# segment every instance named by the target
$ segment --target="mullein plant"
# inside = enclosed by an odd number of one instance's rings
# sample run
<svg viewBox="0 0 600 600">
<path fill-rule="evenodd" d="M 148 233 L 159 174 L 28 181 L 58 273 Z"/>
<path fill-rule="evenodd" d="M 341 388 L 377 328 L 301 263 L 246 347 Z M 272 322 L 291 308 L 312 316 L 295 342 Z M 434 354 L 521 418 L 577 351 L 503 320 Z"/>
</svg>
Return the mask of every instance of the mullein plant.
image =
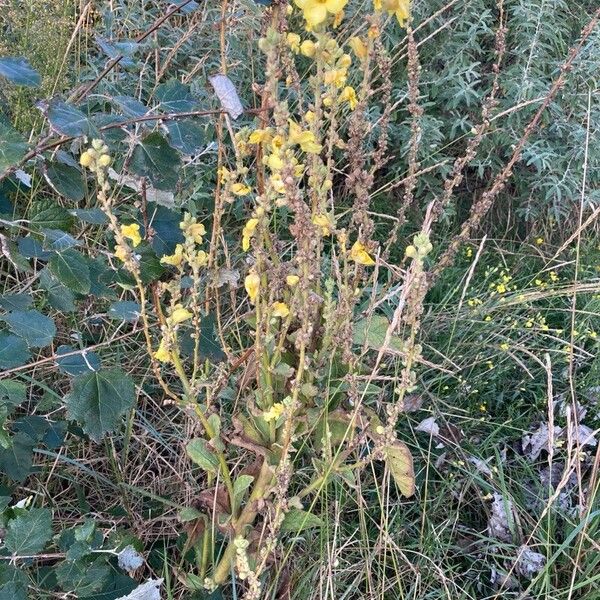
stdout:
<svg viewBox="0 0 600 600">
<path fill-rule="evenodd" d="M 200 342 L 205 304 L 199 291 L 216 280 L 220 218 L 214 219 L 211 240 L 207 243 L 205 226 L 187 213 L 180 224 L 184 241 L 160 261 L 171 271 L 148 299 L 136 251 L 144 242 L 139 225 L 116 219 L 107 171 L 112 160 L 104 143 L 96 139 L 81 157 L 81 164 L 96 174 L 99 200 L 115 240 L 114 256 L 131 275 L 141 308 L 141 321 L 154 374 L 168 398 L 197 419 L 204 434 L 186 447 L 190 458 L 206 471 L 206 483 L 219 499 L 201 520 L 201 534 L 187 540 L 197 557 L 197 571 L 180 577 L 188 586 L 215 589 L 234 574 L 244 582 L 246 600 L 260 598 L 280 542 L 281 527 L 292 511 L 305 518 L 332 476 L 356 477 L 372 460 L 384 460 L 401 493 L 409 497 L 415 489 L 410 451 L 395 435 L 404 396 L 416 386 L 415 367 L 421 360 L 417 339 L 426 285 L 425 260 L 432 248 L 426 229 L 416 236 L 406 251 L 406 266 L 387 265 L 373 239 L 374 226 L 368 207 L 375 174 L 387 161 L 387 124 L 390 113 L 389 59 L 380 38 L 384 27 L 411 27 L 408 0 L 374 0 L 365 26 L 350 34 L 342 27 L 347 0 L 295 0 L 294 5 L 275 4 L 268 12 L 268 23 L 258 45 L 264 56 L 265 79 L 260 88 L 263 108 L 254 127 L 241 129 L 231 138 L 232 162 L 220 161 L 217 176 L 218 211 L 226 210 L 240 196 L 251 206 L 238 243 L 248 265 L 243 284 L 250 340 L 246 350 L 257 375 L 241 409 L 224 425 L 217 413 L 218 394 L 234 370 L 202 362 Z M 368 326 L 375 318 L 372 297 L 366 316 L 357 314 L 384 268 L 395 278 L 404 267 L 405 277 L 400 306 L 380 343 L 374 347 Z M 366 391 L 392 350 L 403 363 L 394 391 L 396 398 L 381 415 L 365 404 Z M 367 110 L 378 101 L 383 105 L 375 147 L 368 153 L 363 146 L 373 129 Z M 312 453 L 314 471 L 308 483 L 293 479 L 303 452 Z M 334 198 L 343 193 L 353 202 L 351 211 L 342 211 Z M 191 338 L 194 351 L 185 355 L 180 350 L 183 334 Z M 356 353 L 358 319 L 367 333 L 359 341 L 364 351 Z M 365 359 L 367 349 L 378 349 L 374 365 Z M 217 531 L 226 540 L 219 552 Z"/>
</svg>

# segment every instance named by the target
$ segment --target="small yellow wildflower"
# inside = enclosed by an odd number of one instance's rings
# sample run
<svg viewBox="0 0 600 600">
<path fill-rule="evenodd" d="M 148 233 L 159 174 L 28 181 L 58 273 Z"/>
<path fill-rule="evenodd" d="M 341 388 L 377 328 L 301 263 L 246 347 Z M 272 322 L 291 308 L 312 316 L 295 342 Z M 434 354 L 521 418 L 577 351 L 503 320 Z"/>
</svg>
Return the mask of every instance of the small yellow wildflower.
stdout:
<svg viewBox="0 0 600 600">
<path fill-rule="evenodd" d="M 221 184 L 226 183 L 229 179 L 231 174 L 229 170 L 224 166 L 221 166 L 217 171 L 217 180 L 219 184 Z"/>
<path fill-rule="evenodd" d="M 358 102 L 357 96 L 354 88 L 350 86 L 346 86 L 342 91 L 339 98 L 343 102 L 348 102 L 350 110 L 354 110 L 357 106 Z"/>
<path fill-rule="evenodd" d="M 286 39 L 287 44 L 292 51 L 297 54 L 300 50 L 300 46 L 301 40 L 300 36 L 296 33 L 288 33 Z"/>
<path fill-rule="evenodd" d="M 506 351 L 510 348 L 510 345 L 508 343 L 505 342 L 501 343 L 500 346 L 499 346 L 501 350 Z"/>
<path fill-rule="evenodd" d="M 231 189 L 231 190 L 233 194 L 238 196 L 242 196 L 246 195 L 250 193 L 251 189 L 248 185 L 239 182 L 237 183 L 232 184 Z"/>
<path fill-rule="evenodd" d="M 268 411 L 263 412 L 263 419 L 267 422 L 274 421 L 278 419 L 282 415 L 284 411 L 284 405 L 281 403 L 275 403 Z"/>
<path fill-rule="evenodd" d="M 94 163 L 95 159 L 93 155 L 93 154 L 88 151 L 86 151 L 81 154 L 79 162 L 80 162 L 81 166 L 88 168 Z"/>
<path fill-rule="evenodd" d="M 141 227 L 136 223 L 132 223 L 128 225 L 121 225 L 121 234 L 127 239 L 131 240 L 133 247 L 137 247 L 141 242 L 142 238 L 139 232 Z"/>
<path fill-rule="evenodd" d="M 506 287 L 504 283 L 500 283 L 496 285 L 496 291 L 501 294 L 505 293 L 506 291 Z"/>
<path fill-rule="evenodd" d="M 201 250 L 197 252 L 193 256 L 188 258 L 190 266 L 200 268 L 207 265 L 209 256 L 205 251 Z"/>
<path fill-rule="evenodd" d="M 349 0 L 294 0 L 297 7 L 301 9 L 307 24 L 311 29 L 317 27 L 326 20 L 328 14 L 338 15 L 343 9 Z"/>
<path fill-rule="evenodd" d="M 290 311 L 286 303 L 282 302 L 274 302 L 272 306 L 272 314 L 274 317 L 285 318 L 289 315 Z"/>
<path fill-rule="evenodd" d="M 410 0 L 382 0 L 382 4 L 384 9 L 390 14 L 395 14 L 396 17 L 401 27 L 404 27 L 406 22 L 410 17 Z"/>
<path fill-rule="evenodd" d="M 324 83 L 326 84 L 335 86 L 337 88 L 342 88 L 346 82 L 347 78 L 347 73 L 346 69 L 333 69 L 324 73 L 323 78 Z"/>
<path fill-rule="evenodd" d="M 260 277 L 256 273 L 252 272 L 246 276 L 244 284 L 245 285 L 245 289 L 250 299 L 251 303 L 255 303 L 259 292 L 260 284 Z"/>
<path fill-rule="evenodd" d="M 537 237 L 535 240 L 536 245 L 542 245 L 544 242 L 544 238 L 542 237 Z"/>
<path fill-rule="evenodd" d="M 242 231 L 242 247 L 244 251 L 248 251 L 250 244 L 251 239 L 255 232 L 260 219 L 252 218 L 247 221 Z"/>
<path fill-rule="evenodd" d="M 166 256 L 168 255 L 163 256 L 160 260 L 161 263 L 177 267 L 181 265 L 183 261 L 183 252 L 184 248 L 182 244 L 177 244 L 173 255 Z"/>
<path fill-rule="evenodd" d="M 350 47 L 359 60 L 364 61 L 368 56 L 368 48 L 366 44 L 358 37 L 356 36 L 349 39 L 348 43 Z"/>
<path fill-rule="evenodd" d="M 291 120 L 289 120 L 289 142 L 292 144 L 299 144 L 303 152 L 317 154 L 322 150 L 322 146 L 316 142 L 316 139 L 314 133 L 310 131 L 304 131 L 298 124 Z"/>
<path fill-rule="evenodd" d="M 108 167 L 111 163 L 112 160 L 109 154 L 102 154 L 97 161 L 99 166 L 104 167 Z"/>
<path fill-rule="evenodd" d="M 342 69 L 347 69 L 351 66 L 352 62 L 352 57 L 348 54 L 344 53 L 338 60 L 337 65 Z"/>
<path fill-rule="evenodd" d="M 154 357 L 161 362 L 165 363 L 169 363 L 172 359 L 171 354 L 168 350 L 164 339 L 162 339 L 159 345 L 159 347 L 154 353 Z"/>
<path fill-rule="evenodd" d="M 207 233 L 205 227 L 202 223 L 197 223 L 195 218 L 192 217 L 188 214 L 185 215 L 184 221 L 180 223 L 180 229 L 183 231 L 185 235 L 192 239 L 196 244 L 201 244 L 203 240 L 203 236 Z"/>
<path fill-rule="evenodd" d="M 555 282 L 559 280 L 560 279 L 558 275 L 553 271 L 552 270 L 549 274 L 550 280 L 553 282 Z"/>
<path fill-rule="evenodd" d="M 127 257 L 127 249 L 124 247 L 120 245 L 116 245 L 114 249 L 114 253 L 115 257 L 119 259 L 120 261 L 125 262 L 125 261 Z"/>
<path fill-rule="evenodd" d="M 286 276 L 286 282 L 288 286 L 293 287 L 297 285 L 299 281 L 299 276 L 291 274 L 293 275 L 290 275 Z"/>
<path fill-rule="evenodd" d="M 194 315 L 190 311 L 178 304 L 173 311 L 171 315 L 171 319 L 174 324 L 179 324 L 189 319 Z"/>
<path fill-rule="evenodd" d="M 272 142 L 273 138 L 272 132 L 268 129 L 257 129 L 250 134 L 248 141 L 248 143 L 253 144 L 259 144 L 263 143 L 267 144 Z"/>
<path fill-rule="evenodd" d="M 282 169 L 284 165 L 283 161 L 279 155 L 274 153 L 269 155 L 266 162 L 269 167 L 272 171 L 278 171 Z"/>
<path fill-rule="evenodd" d="M 315 56 L 316 50 L 316 44 L 311 40 L 306 40 L 301 43 L 300 48 L 300 53 L 304 56 L 311 58 Z"/>
<path fill-rule="evenodd" d="M 318 214 L 313 217 L 312 221 L 314 225 L 321 228 L 321 233 L 323 237 L 331 235 L 332 224 L 328 215 L 324 214 Z"/>
<path fill-rule="evenodd" d="M 350 252 L 350 258 L 355 262 L 366 266 L 370 266 L 375 265 L 375 261 L 373 259 L 367 251 L 364 245 L 360 242 L 356 241 L 353 245 Z"/>
<path fill-rule="evenodd" d="M 382 0 L 373 0 L 373 5 L 375 10 L 378 11 L 382 10 Z"/>
</svg>

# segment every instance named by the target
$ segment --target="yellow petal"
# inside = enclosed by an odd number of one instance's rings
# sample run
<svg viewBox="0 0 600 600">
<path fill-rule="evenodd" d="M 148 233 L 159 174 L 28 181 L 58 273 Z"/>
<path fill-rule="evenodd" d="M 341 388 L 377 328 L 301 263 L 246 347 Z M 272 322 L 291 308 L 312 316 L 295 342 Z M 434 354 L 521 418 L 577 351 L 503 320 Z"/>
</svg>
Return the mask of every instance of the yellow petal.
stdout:
<svg viewBox="0 0 600 600">
<path fill-rule="evenodd" d="M 246 276 L 244 284 L 247 293 L 251 302 L 255 303 L 259 292 L 260 286 L 260 277 L 255 273 L 251 273 Z"/>
<path fill-rule="evenodd" d="M 304 9 L 304 16 L 309 26 L 313 28 L 319 25 L 325 21 L 327 17 L 327 9 L 326 5 L 320 3 L 318 4 L 312 4 Z"/>
<path fill-rule="evenodd" d="M 251 189 L 248 185 L 241 183 L 234 183 L 231 187 L 232 193 L 238 196 L 242 196 L 246 195 L 250 193 Z"/>
<path fill-rule="evenodd" d="M 371 256 L 370 256 L 365 247 L 361 242 L 357 241 L 353 245 L 350 252 L 350 258 L 355 262 L 367 266 L 372 266 L 376 263 Z"/>
<path fill-rule="evenodd" d="M 286 282 L 288 286 L 293 287 L 297 285 L 299 281 L 299 276 L 295 275 L 289 275 L 287 276 L 286 277 Z"/>
<path fill-rule="evenodd" d="M 121 234 L 127 239 L 131 240 L 133 247 L 137 247 L 141 241 L 141 236 L 139 232 L 140 228 L 139 224 L 135 223 L 132 223 L 127 225 L 121 225 Z"/>
<path fill-rule="evenodd" d="M 274 317 L 285 318 L 289 315 L 290 311 L 286 303 L 282 302 L 274 302 L 272 306 L 272 314 Z"/>
<path fill-rule="evenodd" d="M 181 266 L 183 259 L 183 244 L 177 244 L 174 254 L 169 256 L 163 256 L 160 260 L 161 263 L 166 264 L 173 266 Z"/>
<path fill-rule="evenodd" d="M 326 0 L 326 4 L 327 11 L 333 14 L 336 14 L 342 11 L 347 4 L 348 0 Z"/>
<path fill-rule="evenodd" d="M 179 324 L 189 319 L 194 315 L 190 311 L 182 307 L 178 307 L 172 312 L 171 317 L 173 324 Z"/>
<path fill-rule="evenodd" d="M 171 362 L 172 358 L 170 353 L 167 348 L 164 338 L 160 343 L 159 347 L 154 353 L 154 357 L 161 362 L 167 363 Z"/>
</svg>

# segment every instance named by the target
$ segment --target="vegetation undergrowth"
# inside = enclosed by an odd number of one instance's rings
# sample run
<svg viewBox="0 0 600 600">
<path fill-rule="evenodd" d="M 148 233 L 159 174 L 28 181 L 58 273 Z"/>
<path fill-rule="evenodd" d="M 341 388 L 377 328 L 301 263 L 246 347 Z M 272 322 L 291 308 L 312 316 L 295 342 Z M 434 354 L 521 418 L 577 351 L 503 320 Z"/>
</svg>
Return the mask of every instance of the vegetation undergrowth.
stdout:
<svg viewBox="0 0 600 600">
<path fill-rule="evenodd" d="M 0 598 L 247 598 L 597 598 L 598 477 L 600 250 L 597 239 L 597 83 L 600 9 L 585 1 L 575 15 L 563 1 L 473 0 L 411 4 L 408 0 L 193 1 L 56 5 L 30 29 L 37 0 L 2 22 L 0 146 L 0 212 L 3 292 L 0 298 L 0 420 L 1 517 Z M 50 31 L 56 15 L 61 18 L 51 47 L 39 43 L 39 31 Z"/>
</svg>

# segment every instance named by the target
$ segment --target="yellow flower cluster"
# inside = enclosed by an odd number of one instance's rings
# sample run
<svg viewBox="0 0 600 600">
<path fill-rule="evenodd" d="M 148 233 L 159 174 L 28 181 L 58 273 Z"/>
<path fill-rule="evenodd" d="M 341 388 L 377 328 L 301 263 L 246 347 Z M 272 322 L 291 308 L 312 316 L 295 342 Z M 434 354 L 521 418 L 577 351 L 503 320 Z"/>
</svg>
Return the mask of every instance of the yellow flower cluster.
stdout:
<svg viewBox="0 0 600 600">
<path fill-rule="evenodd" d="M 328 15 L 340 15 L 349 0 L 294 0 L 296 6 L 302 10 L 304 18 L 306 22 L 307 29 L 312 30 L 319 26 L 327 20 Z M 336 18 L 337 24 L 339 24 L 339 19 Z"/>
<path fill-rule="evenodd" d="M 100 139 L 94 139 L 92 142 L 92 147 L 83 152 L 80 157 L 80 164 L 91 171 L 94 172 L 100 169 L 105 169 L 110 165 L 112 160 L 109 154 L 109 147 Z"/>
<path fill-rule="evenodd" d="M 140 225 L 135 223 L 125 225 L 121 225 L 120 230 L 122 237 L 130 240 L 134 248 L 140 244 L 142 240 L 140 233 Z M 114 256 L 123 262 L 127 259 L 128 248 L 122 244 L 117 244 L 114 249 Z"/>
<path fill-rule="evenodd" d="M 373 0 L 374 7 L 376 11 L 384 10 L 388 12 L 388 14 L 394 14 L 399 22 L 400 26 L 404 27 L 409 19 L 410 17 L 410 0 Z"/>
<path fill-rule="evenodd" d="M 184 219 L 180 224 L 180 228 L 184 235 L 185 243 L 176 245 L 173 255 L 166 255 L 161 258 L 160 263 L 181 268 L 185 261 L 193 268 L 200 268 L 204 266 L 208 263 L 208 254 L 202 250 L 198 250 L 195 246 L 203 243 L 203 236 L 207 234 L 205 227 L 202 223 L 198 223 L 196 217 L 192 217 L 189 213 L 185 213 Z"/>
</svg>

